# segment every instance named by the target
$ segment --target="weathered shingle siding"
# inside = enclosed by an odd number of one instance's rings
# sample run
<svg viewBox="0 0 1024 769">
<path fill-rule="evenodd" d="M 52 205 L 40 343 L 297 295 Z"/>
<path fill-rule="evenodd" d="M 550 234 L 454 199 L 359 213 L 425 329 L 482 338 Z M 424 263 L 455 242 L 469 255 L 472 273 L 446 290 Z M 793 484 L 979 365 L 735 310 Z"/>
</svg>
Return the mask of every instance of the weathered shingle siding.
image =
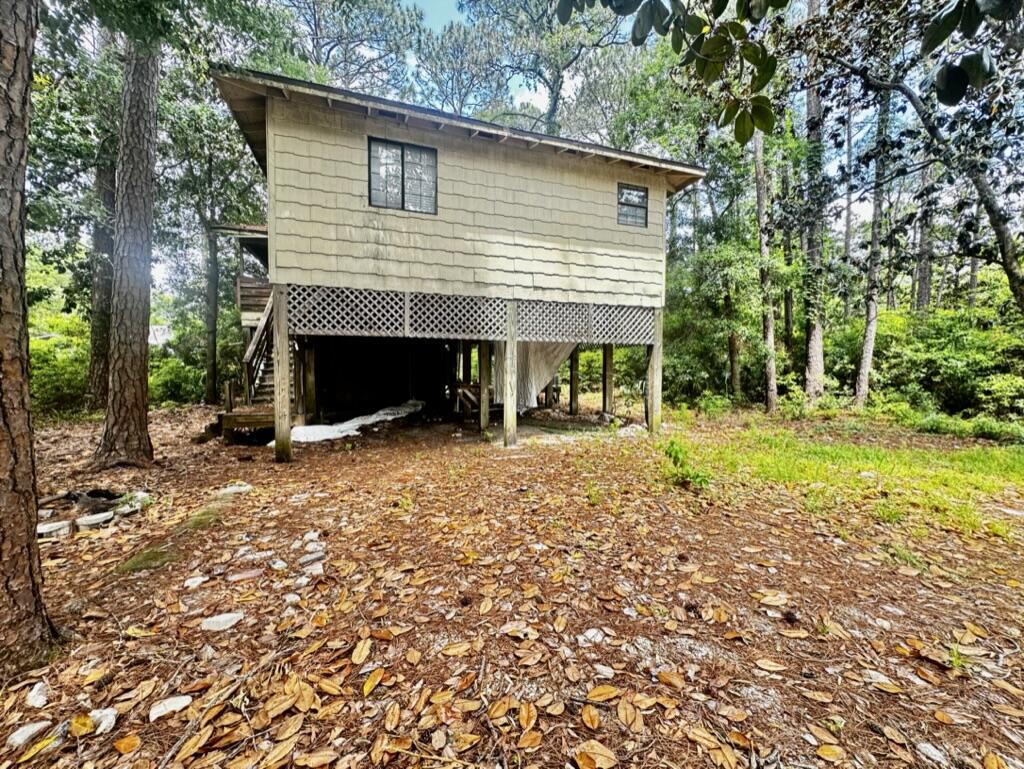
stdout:
<svg viewBox="0 0 1024 769">
<path fill-rule="evenodd" d="M 664 296 L 664 221 L 665 180 L 658 174 L 630 169 L 626 164 L 559 156 L 547 147 L 530 150 L 427 130 L 271 98 L 268 105 L 271 280 L 276 282 L 548 300 L 660 306 Z M 435 215 L 372 207 L 368 203 L 368 135 L 437 148 L 439 212 Z M 649 187 L 649 219 L 647 229 L 617 225 L 617 185 L 620 181 Z"/>
</svg>

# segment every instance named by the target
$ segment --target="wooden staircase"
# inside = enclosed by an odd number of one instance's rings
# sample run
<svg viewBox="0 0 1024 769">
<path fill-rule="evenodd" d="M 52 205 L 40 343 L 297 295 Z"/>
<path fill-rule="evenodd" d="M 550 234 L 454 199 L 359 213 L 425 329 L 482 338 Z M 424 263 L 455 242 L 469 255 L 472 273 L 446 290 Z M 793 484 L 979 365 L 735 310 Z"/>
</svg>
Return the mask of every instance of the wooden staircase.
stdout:
<svg viewBox="0 0 1024 769">
<path fill-rule="evenodd" d="M 268 297 L 263 313 L 243 358 L 244 397 L 246 405 L 269 405 L 273 411 L 274 389 L 274 379 L 272 305 L 272 300 Z M 289 377 L 289 398 L 294 399 L 295 383 L 293 377 Z M 290 349 L 289 353 L 294 361 L 295 349 Z"/>
</svg>

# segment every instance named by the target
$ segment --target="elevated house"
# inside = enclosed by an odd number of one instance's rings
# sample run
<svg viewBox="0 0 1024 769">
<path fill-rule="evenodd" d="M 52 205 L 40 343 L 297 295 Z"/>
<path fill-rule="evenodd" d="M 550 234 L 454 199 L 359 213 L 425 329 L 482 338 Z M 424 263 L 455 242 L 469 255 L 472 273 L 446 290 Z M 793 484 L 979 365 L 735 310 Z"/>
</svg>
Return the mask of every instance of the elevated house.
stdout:
<svg viewBox="0 0 1024 769">
<path fill-rule="evenodd" d="M 218 69 L 214 77 L 268 182 L 267 231 L 250 228 L 235 233 L 265 265 L 270 283 L 260 296 L 253 280 L 240 279 L 239 290 L 252 339 L 246 354 L 246 398 L 255 397 L 272 372 L 277 458 L 290 457 L 290 429 L 296 420 L 337 417 L 414 398 L 445 409 L 459 402 L 479 412 L 480 426 L 487 429 L 492 403 L 502 403 L 505 443 L 515 443 L 517 412 L 535 405 L 538 395 L 566 357 L 571 360 L 570 410 L 577 409 L 578 347 L 600 345 L 605 351 L 605 409 L 611 411 L 611 356 L 613 345 L 640 345 L 648 348 L 647 407 L 649 428 L 657 431 L 660 419 L 662 310 L 665 292 L 665 197 L 702 178 L 703 170 L 692 165 L 516 129 L 371 96 L 247 70 Z"/>
</svg>

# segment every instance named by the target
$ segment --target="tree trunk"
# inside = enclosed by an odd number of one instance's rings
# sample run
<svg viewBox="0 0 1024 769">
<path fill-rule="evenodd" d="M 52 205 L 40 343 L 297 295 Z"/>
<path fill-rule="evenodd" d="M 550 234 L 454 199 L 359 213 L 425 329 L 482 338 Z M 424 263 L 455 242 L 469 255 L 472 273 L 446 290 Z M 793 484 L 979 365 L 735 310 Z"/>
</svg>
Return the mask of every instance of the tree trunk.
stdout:
<svg viewBox="0 0 1024 769">
<path fill-rule="evenodd" d="M 742 400 L 742 387 L 740 363 L 740 341 L 738 332 L 736 328 L 736 320 L 731 291 L 727 290 L 723 296 L 724 314 L 729 324 L 728 343 L 729 375 L 729 389 L 731 397 L 737 401 Z"/>
<path fill-rule="evenodd" d="M 219 402 L 217 355 L 217 336 L 219 285 L 219 263 L 218 240 L 215 232 L 207 230 L 206 286 L 206 302 L 205 313 L 206 335 L 206 376 L 205 399 L 207 404 L 214 405 Z"/>
<path fill-rule="evenodd" d="M 806 89 L 807 134 L 808 144 L 806 165 L 807 169 L 808 199 L 810 203 L 809 222 L 807 229 L 806 267 L 804 276 L 806 320 L 806 346 L 805 391 L 808 402 L 812 405 L 824 394 L 824 263 L 823 256 L 824 200 L 825 196 L 822 183 L 823 157 L 822 124 L 823 116 L 821 96 L 818 85 L 813 81 Z M 820 11 L 820 0 L 808 0 L 807 14 L 809 19 L 818 16 Z M 810 71 L 816 71 L 816 55 L 812 55 Z"/>
<path fill-rule="evenodd" d="M 157 127 L 157 95 L 160 59 L 159 46 L 145 47 L 133 42 L 127 46 L 121 107 L 122 113 L 118 159 L 114 246 L 114 273 L 110 344 L 110 369 L 108 403 L 102 438 L 93 460 L 100 466 L 129 465 L 141 466 L 149 463 L 154 455 L 148 431 L 148 345 Z"/>
<path fill-rule="evenodd" d="M 851 301 L 852 251 L 853 233 L 852 214 L 853 192 L 853 106 L 850 97 L 849 83 L 847 83 L 845 97 L 847 101 L 846 118 L 846 164 L 847 180 L 845 196 L 844 246 L 843 257 L 845 273 L 842 277 L 843 313 L 844 321 L 849 319 L 851 312 Z"/>
<path fill-rule="evenodd" d="M 3 41 L 3 55 L 0 61 L 0 249 L 0 618 L 0 680 L 7 680 L 21 670 L 36 666 L 44 659 L 56 635 L 46 613 L 41 594 L 42 573 L 36 534 L 37 504 L 29 393 L 27 311 L 24 238 L 26 161 L 32 75 L 31 68 L 39 10 L 35 0 L 0 0 L 0 37 Z"/>
<path fill-rule="evenodd" d="M 925 312 L 931 303 L 932 297 L 932 269 L 933 251 L 931 226 L 932 222 L 932 215 L 927 202 L 921 216 L 916 271 L 916 288 L 915 309 Z"/>
<path fill-rule="evenodd" d="M 791 285 L 788 282 L 783 294 L 783 318 L 784 322 L 783 341 L 787 356 L 792 366 L 795 358 L 794 331 L 794 293 Z M 784 262 L 787 268 L 791 267 L 793 259 L 792 228 L 790 218 L 786 217 L 783 233 L 782 243 Z M 789 167 L 787 163 L 782 166 L 781 191 L 783 199 L 789 203 L 790 197 Z"/>
<path fill-rule="evenodd" d="M 979 259 L 973 255 L 970 259 L 970 267 L 967 302 L 970 309 L 976 305 L 978 284 Z"/>
<path fill-rule="evenodd" d="M 559 72 L 551 79 L 551 83 L 549 87 L 548 104 L 545 114 L 545 131 L 548 135 L 557 136 L 560 134 L 560 128 L 558 120 L 558 112 L 560 104 L 563 81 L 563 73 Z"/>
<path fill-rule="evenodd" d="M 94 183 L 94 190 L 100 206 L 93 228 L 93 249 L 91 267 L 90 326 L 90 358 L 88 404 L 89 410 L 97 410 L 106 407 L 108 395 L 109 368 L 108 364 L 113 274 L 113 233 L 112 226 L 115 203 L 115 167 L 105 160 L 101 152 L 100 163 L 97 168 Z"/>
<path fill-rule="evenodd" d="M 891 97 L 889 91 L 881 94 L 876 135 L 876 155 L 874 163 L 874 181 L 870 247 L 868 258 L 867 283 L 865 293 L 865 303 L 866 321 L 855 389 L 854 406 L 862 409 L 867 403 L 877 328 L 880 265 L 881 261 L 881 231 L 884 212 L 884 183 L 888 148 L 887 142 Z"/>
<path fill-rule="evenodd" d="M 763 343 L 765 348 L 765 408 L 768 413 L 774 413 L 778 407 L 778 393 L 776 365 L 774 305 L 772 290 L 767 208 L 768 187 L 764 156 L 763 135 L 758 130 L 754 138 L 754 157 L 756 192 L 756 204 L 759 239 L 759 273 L 761 286 Z"/>
</svg>

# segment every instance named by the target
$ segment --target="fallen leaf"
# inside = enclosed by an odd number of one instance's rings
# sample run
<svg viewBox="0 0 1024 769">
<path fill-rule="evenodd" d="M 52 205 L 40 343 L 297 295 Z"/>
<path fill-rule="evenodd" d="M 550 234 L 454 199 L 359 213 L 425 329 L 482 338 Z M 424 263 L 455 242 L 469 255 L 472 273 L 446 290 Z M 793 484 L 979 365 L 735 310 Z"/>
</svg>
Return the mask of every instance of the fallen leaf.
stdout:
<svg viewBox="0 0 1024 769">
<path fill-rule="evenodd" d="M 605 702 L 613 699 L 621 695 L 621 690 L 611 685 L 603 684 L 593 688 L 588 692 L 587 699 L 593 702 Z"/>
<path fill-rule="evenodd" d="M 785 665 L 766 658 L 762 658 L 755 661 L 755 665 L 759 668 L 766 671 L 775 672 L 786 670 L 787 666 Z"/>
<path fill-rule="evenodd" d="M 581 714 L 583 722 L 587 727 L 595 731 L 599 728 L 601 719 L 600 712 L 592 705 L 586 704 L 582 707 Z"/>
<path fill-rule="evenodd" d="M 133 752 L 139 748 L 141 744 L 141 738 L 136 734 L 133 733 L 114 741 L 113 746 L 118 753 L 125 755 Z"/>
<path fill-rule="evenodd" d="M 613 751 L 608 748 L 604 745 L 596 740 L 591 739 L 580 744 L 576 749 L 575 756 L 577 763 L 582 767 L 584 763 L 580 760 L 588 761 L 588 765 L 601 769 L 610 769 L 619 763 Z"/>
<path fill-rule="evenodd" d="M 371 692 L 376 688 L 383 678 L 384 674 L 384 668 L 375 668 L 368 676 L 363 685 L 362 691 L 364 697 L 368 697 Z"/>
<path fill-rule="evenodd" d="M 826 744 L 818 747 L 816 754 L 821 758 L 831 763 L 839 763 L 845 760 L 846 756 L 845 752 L 842 747 L 832 744 Z"/>
</svg>

